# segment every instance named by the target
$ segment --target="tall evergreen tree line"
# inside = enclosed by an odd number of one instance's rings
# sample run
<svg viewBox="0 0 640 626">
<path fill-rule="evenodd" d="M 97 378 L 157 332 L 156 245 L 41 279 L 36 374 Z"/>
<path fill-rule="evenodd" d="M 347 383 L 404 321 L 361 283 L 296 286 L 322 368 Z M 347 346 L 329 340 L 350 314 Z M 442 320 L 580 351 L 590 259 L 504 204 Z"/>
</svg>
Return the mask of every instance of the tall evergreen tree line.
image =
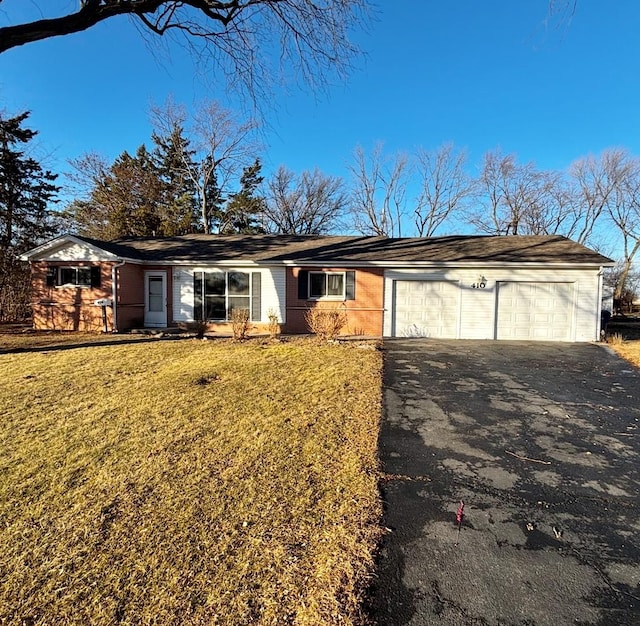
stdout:
<svg viewBox="0 0 640 626">
<path fill-rule="evenodd" d="M 258 220 L 263 211 L 263 200 L 256 192 L 262 181 L 260 160 L 256 157 L 253 163 L 244 167 L 236 190 L 224 189 L 219 185 L 216 169 L 209 164 L 211 156 L 205 155 L 199 163 L 181 126 L 174 126 L 166 136 L 154 132 L 152 136 L 153 147 L 150 151 L 145 144 L 141 145 L 133 156 L 124 150 L 110 165 L 95 155 L 88 154 L 72 162 L 75 171 L 70 177 L 84 189 L 84 197 L 74 200 L 64 212 L 64 216 L 78 233 L 86 236 L 108 240 L 123 237 L 166 237 L 195 233 L 214 233 L 221 234 L 262 232 Z M 206 178 L 199 175 L 202 170 L 211 171 Z"/>
<path fill-rule="evenodd" d="M 37 132 L 24 126 L 30 112 L 25 112 L 10 118 L 0 113 L 0 321 L 23 319 L 29 315 L 30 287 L 29 267 L 19 260 L 19 255 L 52 236 L 56 230 L 55 214 L 50 209 L 51 203 L 55 202 L 59 188 L 55 185 L 56 175 L 47 170 L 30 154 L 31 143 Z"/>
</svg>

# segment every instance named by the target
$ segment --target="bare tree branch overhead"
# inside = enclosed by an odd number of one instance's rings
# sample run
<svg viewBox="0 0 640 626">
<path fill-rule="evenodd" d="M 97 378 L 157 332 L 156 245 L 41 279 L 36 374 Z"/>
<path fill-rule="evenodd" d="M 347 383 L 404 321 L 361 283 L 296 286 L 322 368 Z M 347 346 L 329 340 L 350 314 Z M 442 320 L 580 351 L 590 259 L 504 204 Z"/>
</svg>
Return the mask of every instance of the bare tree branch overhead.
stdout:
<svg viewBox="0 0 640 626">
<path fill-rule="evenodd" d="M 248 87 L 252 95 L 276 69 L 283 76 L 287 68 L 295 67 L 305 81 L 313 85 L 324 84 L 330 72 L 346 73 L 359 49 L 349 38 L 354 29 L 367 25 L 368 0 L 80 0 L 77 11 L 24 23 L 9 24 L 0 28 L 0 53 L 22 45 L 54 37 L 81 32 L 114 17 L 126 15 L 137 21 L 143 31 L 153 36 L 174 36 L 199 57 L 204 54 L 214 67 L 223 71 L 228 81 Z M 48 1 L 35 3 L 41 11 L 54 12 L 58 6 L 63 7 L 67 4 Z M 7 8 L 4 16 L 11 22 L 11 15 Z"/>
</svg>

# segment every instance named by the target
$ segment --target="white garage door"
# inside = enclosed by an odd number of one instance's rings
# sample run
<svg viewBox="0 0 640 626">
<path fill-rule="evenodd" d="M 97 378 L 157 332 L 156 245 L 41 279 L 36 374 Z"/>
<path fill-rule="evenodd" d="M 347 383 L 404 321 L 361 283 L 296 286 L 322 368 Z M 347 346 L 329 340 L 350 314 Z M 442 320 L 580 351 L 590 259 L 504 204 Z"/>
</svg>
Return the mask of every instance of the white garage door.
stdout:
<svg viewBox="0 0 640 626">
<path fill-rule="evenodd" d="M 458 334 L 459 302 L 460 292 L 458 284 L 454 282 L 438 281 L 396 280 L 394 284 L 394 336 L 418 336 L 440 338 L 456 338 Z"/>
<path fill-rule="evenodd" d="M 571 341 L 573 337 L 574 283 L 528 282 L 498 282 L 497 339 L 552 340 Z"/>
</svg>

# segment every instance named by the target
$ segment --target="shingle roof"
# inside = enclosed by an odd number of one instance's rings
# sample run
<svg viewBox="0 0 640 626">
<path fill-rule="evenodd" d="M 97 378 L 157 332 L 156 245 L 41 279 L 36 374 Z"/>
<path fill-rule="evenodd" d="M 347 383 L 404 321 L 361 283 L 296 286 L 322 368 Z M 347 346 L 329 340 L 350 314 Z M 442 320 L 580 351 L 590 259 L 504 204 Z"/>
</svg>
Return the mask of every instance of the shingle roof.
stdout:
<svg viewBox="0 0 640 626">
<path fill-rule="evenodd" d="M 241 261 L 265 264 L 272 263 L 320 264 L 421 263 L 431 264 L 450 263 L 561 263 L 599 265 L 612 264 L 610 259 L 562 236 L 454 236 L 427 238 L 398 238 L 343 236 L 239 235 L 228 236 L 195 234 L 168 238 L 120 239 L 108 242 L 81 237 L 86 242 L 121 257 L 148 262 L 205 262 L 209 263 Z"/>
</svg>

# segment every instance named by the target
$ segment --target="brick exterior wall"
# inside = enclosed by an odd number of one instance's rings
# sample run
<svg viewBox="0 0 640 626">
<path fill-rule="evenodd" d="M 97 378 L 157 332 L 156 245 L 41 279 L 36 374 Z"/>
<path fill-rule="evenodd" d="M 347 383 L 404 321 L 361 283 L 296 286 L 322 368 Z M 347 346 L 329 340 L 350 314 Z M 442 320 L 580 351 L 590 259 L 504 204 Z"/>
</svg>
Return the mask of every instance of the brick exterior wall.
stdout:
<svg viewBox="0 0 640 626">
<path fill-rule="evenodd" d="M 286 322 L 283 327 L 283 332 L 293 334 L 310 332 L 304 314 L 312 307 L 338 307 L 345 308 L 347 313 L 347 324 L 341 333 L 347 335 L 383 336 L 383 314 L 384 270 L 376 268 L 355 268 L 355 300 L 340 301 L 328 300 L 299 300 L 298 295 L 298 275 L 301 270 L 318 271 L 348 271 L 352 269 L 336 267 L 316 268 L 300 268 L 287 268 L 286 281 Z"/>
<path fill-rule="evenodd" d="M 144 324 L 144 270 L 140 265 L 130 264 L 126 264 L 117 268 L 117 283 L 118 287 L 117 291 L 116 314 L 118 330 L 121 332 L 133 328 L 142 328 Z"/>
<path fill-rule="evenodd" d="M 112 272 L 113 262 L 61 262 L 42 261 L 31 263 L 33 328 L 40 330 L 91 331 L 99 332 L 104 330 L 102 307 L 94 305 L 95 300 L 103 298 L 112 298 Z M 128 263 L 116 269 L 118 288 L 116 306 L 116 323 L 118 332 L 144 326 L 145 289 L 144 284 L 144 272 L 156 270 L 167 271 L 167 318 L 169 325 L 172 321 L 172 274 L 170 266 L 144 266 Z M 100 266 L 100 288 L 47 286 L 47 274 L 50 267 L 71 266 L 78 267 Z M 107 307 L 107 329 L 110 333 L 113 329 L 113 307 Z"/>
<path fill-rule="evenodd" d="M 104 327 L 102 315 L 102 307 L 94 305 L 95 300 L 112 296 L 111 263 L 67 262 L 33 262 L 31 266 L 32 278 L 32 303 L 33 325 L 35 329 L 44 330 L 91 331 L 102 331 Z M 50 267 L 70 266 L 83 267 L 100 266 L 100 287 L 93 288 L 85 287 L 60 287 L 47 285 L 47 272 Z M 113 321 L 111 308 L 107 306 L 107 329 L 111 332 Z"/>
<path fill-rule="evenodd" d="M 112 297 L 112 272 L 113 262 L 82 262 L 72 263 L 76 267 L 101 266 L 100 288 L 47 286 L 47 272 L 50 267 L 69 266 L 70 262 L 56 262 L 42 261 L 32 263 L 32 303 L 34 328 L 42 329 L 78 331 L 103 331 L 102 307 L 94 305 L 96 299 Z M 298 274 L 300 270 L 307 269 L 314 271 L 352 271 L 337 267 L 322 268 L 288 268 L 286 275 L 286 323 L 281 327 L 282 333 L 301 334 L 310 332 L 304 315 L 312 307 L 343 307 L 347 313 L 347 324 L 341 333 L 351 335 L 381 336 L 383 331 L 383 304 L 384 270 L 376 269 L 355 269 L 355 299 L 345 301 L 299 300 L 298 295 Z M 165 271 L 167 276 L 167 320 L 169 325 L 177 325 L 173 319 L 172 286 L 172 267 L 162 266 L 142 266 L 128 263 L 117 268 L 118 292 L 116 306 L 116 322 L 118 332 L 144 326 L 144 281 L 145 271 Z M 212 330 L 226 334 L 231 332 L 231 323 L 210 324 Z M 107 306 L 107 331 L 113 330 L 113 309 Z M 264 323 L 253 325 L 252 334 L 266 332 L 268 326 Z"/>
</svg>

